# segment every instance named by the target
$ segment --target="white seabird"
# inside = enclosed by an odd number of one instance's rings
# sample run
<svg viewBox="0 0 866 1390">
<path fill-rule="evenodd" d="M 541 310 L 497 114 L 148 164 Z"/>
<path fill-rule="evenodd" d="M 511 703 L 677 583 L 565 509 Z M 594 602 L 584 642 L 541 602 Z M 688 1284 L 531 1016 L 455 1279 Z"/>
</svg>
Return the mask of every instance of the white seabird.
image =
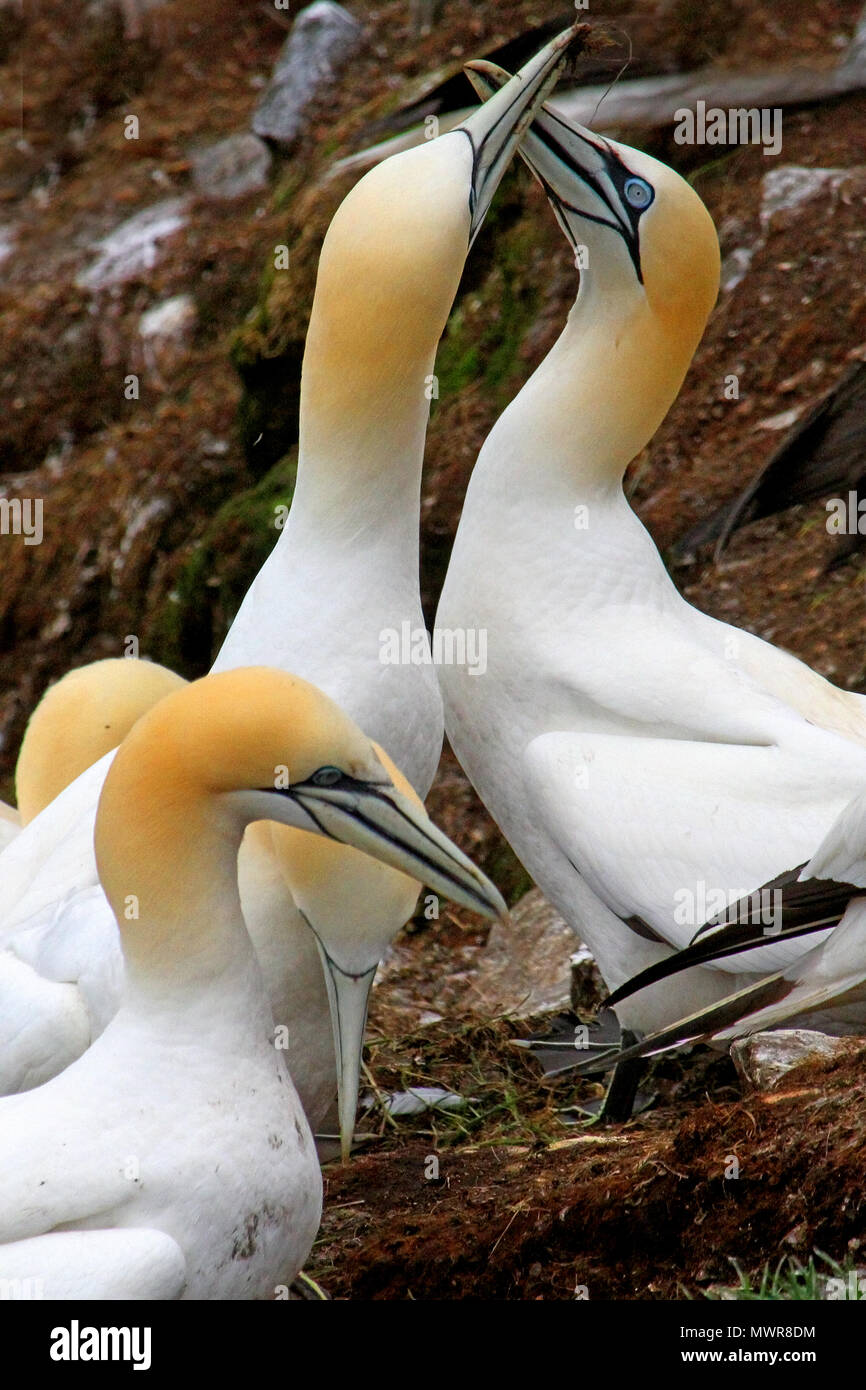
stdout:
<svg viewBox="0 0 866 1390">
<path fill-rule="evenodd" d="M 646 154 L 567 123 L 545 107 L 521 149 L 542 183 L 581 265 L 579 294 L 558 342 L 493 428 L 473 470 L 439 607 L 437 626 L 487 633 L 487 673 L 473 678 L 456 665 L 440 669 L 449 741 L 480 795 L 537 884 L 591 949 L 611 989 L 688 943 L 703 918 L 687 911 L 709 887 L 731 902 L 808 860 L 846 805 L 866 782 L 866 698 L 835 687 L 783 650 L 697 611 L 680 596 L 622 490 L 623 471 L 653 436 L 679 390 L 718 292 L 719 254 L 715 228 L 699 197 L 675 172 Z M 626 1028 L 648 1033 L 711 1004 L 770 970 L 783 970 L 810 946 L 797 938 L 693 969 L 624 1000 L 617 1013 Z M 489 64 L 473 64 L 482 83 L 504 80 Z"/>
<path fill-rule="evenodd" d="M 247 668 L 205 678 L 168 696 L 139 721 L 116 755 L 103 787 L 95 826 L 98 870 L 122 937 L 127 972 L 121 1006 L 98 1040 L 64 1072 L 36 1090 L 0 1099 L 0 1279 L 39 1279 L 43 1298 L 271 1299 L 294 1277 L 311 1248 L 321 1213 L 321 1175 L 309 1127 L 274 1036 L 262 976 L 241 912 L 235 864 L 247 823 L 267 819 L 339 839 L 486 911 L 498 911 L 498 895 L 416 806 L 395 788 L 369 741 L 329 698 L 304 681 L 266 668 Z M 322 943 L 337 952 L 353 932 L 350 918 Z"/>
<path fill-rule="evenodd" d="M 430 665 L 390 666 L 381 660 L 382 633 L 406 620 L 423 630 L 417 573 L 420 474 L 435 352 L 471 244 L 507 163 L 535 108 L 553 84 L 577 31 L 571 28 L 544 48 L 499 95 L 453 132 L 379 166 L 357 184 L 337 211 L 323 245 L 303 369 L 299 466 L 295 498 L 283 533 L 242 606 L 213 669 L 266 661 L 317 682 L 394 758 L 419 793 L 425 793 L 435 770 L 442 738 L 441 699 Z M 105 934 L 113 935 L 113 921 L 98 883 L 91 845 L 96 802 L 110 761 L 110 754 L 64 791 L 13 841 L 0 860 L 5 899 L 0 914 L 0 1006 L 7 992 L 2 972 L 11 971 L 10 998 L 25 999 L 20 975 L 31 971 L 24 1012 L 39 1043 L 34 1056 L 17 1007 L 15 1011 L 16 1051 L 0 1046 L 8 1074 L 0 1080 L 7 1091 L 48 1078 L 104 1027 L 117 1003 L 116 971 L 106 968 Z M 266 843 L 268 835 L 258 831 L 241 850 L 239 872 L 245 920 L 265 970 L 277 1025 L 288 1028 L 290 1065 L 313 1123 L 317 1124 L 333 1095 L 334 1046 L 327 1029 L 328 1005 L 317 946 Z M 368 988 L 354 993 L 361 1031 L 372 972 L 388 942 L 406 919 L 406 894 L 383 875 L 380 901 L 369 865 L 355 863 L 362 891 L 345 893 L 356 905 L 356 940 L 366 942 L 367 956 L 353 966 Z"/>
</svg>

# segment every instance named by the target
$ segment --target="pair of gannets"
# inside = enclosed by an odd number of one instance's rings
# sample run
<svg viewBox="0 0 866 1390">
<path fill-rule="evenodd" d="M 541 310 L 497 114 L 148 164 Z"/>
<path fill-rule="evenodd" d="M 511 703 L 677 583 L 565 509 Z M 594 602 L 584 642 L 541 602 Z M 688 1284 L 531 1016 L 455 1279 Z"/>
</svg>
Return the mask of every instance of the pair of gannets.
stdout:
<svg viewBox="0 0 866 1390">
<path fill-rule="evenodd" d="M 836 835 L 858 858 L 863 820 L 845 808 L 866 784 L 866 698 L 836 688 L 791 655 L 692 608 L 674 588 L 654 544 L 623 497 L 623 470 L 650 440 L 678 392 L 717 295 L 720 256 L 714 226 L 698 195 L 673 171 L 647 155 L 569 124 L 545 107 L 520 150 L 544 187 L 582 268 L 576 302 L 558 342 L 491 431 L 473 470 L 437 616 L 441 628 L 487 631 L 488 666 L 484 680 L 453 664 L 439 670 L 449 740 L 482 799 L 538 885 L 591 948 L 611 989 L 687 944 L 706 916 L 700 904 L 719 889 L 730 903 L 808 861 L 842 815 Z M 700 1012 L 771 972 L 784 972 L 792 1002 L 813 997 L 799 973 L 822 977 L 821 1002 L 835 1027 L 866 1020 L 864 1004 L 834 1000 L 826 970 L 846 989 L 858 930 L 853 924 L 804 960 L 810 941 L 780 938 L 747 953 L 713 960 L 623 998 L 617 1012 L 627 1028 L 650 1033 L 685 1015 Z M 474 64 L 476 85 L 490 91 L 505 75 L 488 64 Z"/>
<path fill-rule="evenodd" d="M 492 886 L 430 825 L 417 801 L 396 791 L 380 758 L 370 779 L 371 742 L 345 768 L 339 758 L 311 770 L 316 740 L 301 729 L 325 709 L 328 738 L 361 737 L 323 694 L 284 674 L 227 670 L 165 698 L 137 724 L 117 755 L 96 762 L 18 834 L 0 862 L 6 902 L 2 960 L 20 973 L 0 1003 L 14 1005 L 22 968 L 54 998 L 38 1017 L 20 1012 L 13 1022 L 39 1035 L 32 1065 L 56 1071 L 88 1040 L 73 1037 L 83 1015 L 90 1036 L 105 1029 L 80 1060 L 36 1090 L 0 1102 L 6 1126 L 0 1166 L 12 1175 L 0 1215 L 0 1271 L 5 1279 L 47 1272 L 53 1293 L 252 1297 L 293 1274 L 307 1251 L 318 1216 L 320 1188 L 298 1107 L 290 1117 L 287 1076 L 273 1049 L 273 1023 L 241 914 L 234 864 L 245 822 L 269 817 L 335 838 L 488 913 L 504 907 Z M 291 522 L 233 629 L 217 664 L 248 662 L 255 656 L 315 667 L 392 747 L 404 746 L 420 783 L 430 779 L 441 736 L 437 694 L 424 668 L 386 669 L 379 659 L 380 627 L 420 615 L 417 573 L 418 476 L 429 397 L 424 388 L 467 250 L 531 111 L 549 89 L 576 31 L 568 30 L 527 65 L 506 91 L 451 135 L 370 174 L 343 204 L 325 246 L 305 361 L 299 482 Z M 337 976 L 362 977 L 382 952 L 382 906 L 352 900 L 349 862 L 330 844 L 298 869 L 289 901 L 303 910 L 305 892 L 321 889 L 321 864 L 334 872 L 333 921 L 311 921 L 329 977 L 337 1039 L 356 1072 L 364 1017 L 356 997 L 348 1009 Z M 104 899 L 88 842 L 97 800 L 96 850 L 99 872 L 123 936 L 126 982 L 105 980 Z M 266 975 L 282 947 L 284 975 L 302 975 L 304 962 L 278 919 L 255 945 Z M 284 716 L 298 715 L 292 748 L 283 722 L 274 748 L 274 692 Z M 273 871 L 264 893 L 284 909 L 289 885 Z M 254 902 L 242 906 L 252 939 L 261 886 L 253 881 Z M 386 509 L 368 496 L 389 477 Z M 288 786 L 274 787 L 271 774 L 284 763 Z M 94 1155 L 94 1128 L 108 1157 Z M 315 474 L 333 466 L 328 483 Z"/>
<path fill-rule="evenodd" d="M 304 681 L 267 668 L 243 668 L 202 679 L 167 696 L 138 721 L 114 758 L 101 793 L 94 837 L 100 880 L 120 928 L 126 970 L 122 1004 L 100 1037 L 65 1072 L 32 1092 L 0 1099 L 0 1280 L 37 1280 L 44 1298 L 269 1298 L 293 1278 L 309 1252 L 321 1214 L 321 1180 L 312 1136 L 274 1033 L 264 982 L 240 908 L 237 855 L 247 824 L 265 820 L 330 837 L 430 884 L 433 889 L 495 916 L 502 901 L 477 869 L 432 825 L 422 807 L 397 789 L 367 737 L 325 695 Z M 320 938 L 323 952 L 338 956 L 353 928 L 350 917 Z"/>
</svg>

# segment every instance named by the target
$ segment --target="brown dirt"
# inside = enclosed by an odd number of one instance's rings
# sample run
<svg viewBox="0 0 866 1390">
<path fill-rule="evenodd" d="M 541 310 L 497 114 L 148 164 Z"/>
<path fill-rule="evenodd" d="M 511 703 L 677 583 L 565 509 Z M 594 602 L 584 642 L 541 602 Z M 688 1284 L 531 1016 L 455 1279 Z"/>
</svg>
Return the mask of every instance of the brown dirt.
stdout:
<svg viewBox="0 0 866 1390">
<path fill-rule="evenodd" d="M 861 1079 L 865 1048 L 859 1045 L 842 1064 L 806 1065 L 789 1074 L 779 1090 L 738 1100 L 663 1107 L 620 1128 L 597 1129 L 537 1144 L 490 1141 L 443 1149 L 440 1135 L 412 1139 L 354 1159 L 349 1167 L 327 1167 L 325 1217 L 309 1270 L 336 1299 L 638 1299 L 696 1297 L 712 1284 L 734 1282 L 731 1260 L 753 1271 L 786 1255 L 807 1255 L 816 1248 L 836 1258 L 857 1257 L 866 1239 L 866 1166 L 862 1138 L 866 1121 L 866 1090 Z M 729 1177 L 732 1156 L 739 1161 L 739 1177 Z M 438 1177 L 432 1178 L 431 1156 L 438 1156 Z"/>
</svg>

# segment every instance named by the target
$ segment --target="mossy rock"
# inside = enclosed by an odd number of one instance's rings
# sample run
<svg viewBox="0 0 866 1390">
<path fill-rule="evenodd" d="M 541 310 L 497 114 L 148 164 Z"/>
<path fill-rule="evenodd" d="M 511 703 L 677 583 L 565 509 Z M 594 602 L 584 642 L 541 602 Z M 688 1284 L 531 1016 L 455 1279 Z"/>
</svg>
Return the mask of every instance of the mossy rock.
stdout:
<svg viewBox="0 0 866 1390">
<path fill-rule="evenodd" d="M 144 635 L 146 646 L 154 659 L 192 678 L 207 672 L 248 589 L 278 539 L 285 514 L 280 509 L 291 505 L 296 478 L 297 450 L 282 458 L 255 486 L 231 498 L 215 514 L 201 537 L 183 559 L 171 592 Z"/>
</svg>

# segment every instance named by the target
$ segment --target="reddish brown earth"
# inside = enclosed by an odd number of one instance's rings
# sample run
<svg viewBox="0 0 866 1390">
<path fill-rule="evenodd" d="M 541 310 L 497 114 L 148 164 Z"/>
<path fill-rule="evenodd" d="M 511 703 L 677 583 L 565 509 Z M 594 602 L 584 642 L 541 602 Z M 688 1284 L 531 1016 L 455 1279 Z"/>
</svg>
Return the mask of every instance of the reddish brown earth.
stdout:
<svg viewBox="0 0 866 1390">
<path fill-rule="evenodd" d="M 350 179 L 324 180 L 332 161 L 363 146 L 366 127 L 415 94 L 423 78 L 569 9 L 554 0 L 446 4 L 438 29 L 420 40 L 409 32 L 406 0 L 350 5 L 365 23 L 369 44 L 321 107 L 303 147 L 276 168 L 272 189 L 225 205 L 192 197 L 189 227 L 166 243 L 153 269 L 95 303 L 73 283 L 93 241 L 123 218 L 167 196 L 191 195 L 190 148 L 244 129 L 285 33 L 259 0 L 176 0 L 131 44 L 112 25 L 82 24 L 65 0 L 42 0 L 16 28 L 0 16 L 0 222 L 18 228 L 17 250 L 0 268 L 0 486 L 45 500 L 45 542 L 32 548 L 0 536 L 0 795 L 11 798 L 11 773 L 27 714 L 46 685 L 74 664 L 121 651 L 126 633 L 140 636 L 142 652 L 195 676 L 206 669 L 245 588 L 273 541 L 272 502 L 290 497 L 299 362 L 322 234 Z M 530 1061 L 507 1044 L 517 1025 L 472 1016 L 471 973 L 487 931 L 460 911 L 403 937 L 371 1018 L 370 1067 L 378 1085 L 449 1084 L 478 1100 L 462 1118 L 385 1126 L 374 1150 L 327 1174 L 326 1217 L 311 1269 L 334 1297 L 569 1297 L 583 1284 L 592 1298 L 676 1297 L 731 1277 L 730 1256 L 753 1271 L 787 1253 L 857 1254 L 864 1230 L 862 1053 L 792 1075 L 779 1093 L 744 1097 L 725 1063 L 664 1064 L 657 1079 L 661 1105 L 621 1130 L 573 1132 L 556 1117 L 572 1088 L 540 1086 Z M 782 411 L 811 405 L 866 348 L 866 178 L 857 174 L 838 191 L 776 218 L 743 283 L 720 299 L 679 400 L 628 479 L 633 503 L 663 550 L 758 471 L 782 436 L 759 426 Z M 539 191 L 516 166 L 470 259 L 437 367 L 441 390 L 428 433 L 422 544 L 425 603 L 433 608 L 474 458 L 495 417 L 555 341 L 576 287 L 568 253 Z M 845 687 L 866 689 L 864 559 L 830 572 L 822 503 L 742 531 L 718 566 L 705 558 L 674 575 L 692 603 L 784 645 Z M 731 69 L 835 63 L 862 7 L 858 0 L 803 7 L 799 0 L 598 0 L 592 24 L 632 38 L 636 60 L 659 73 L 713 61 Z M 724 252 L 755 239 L 766 160 L 759 149 L 688 150 L 660 134 L 634 138 L 690 176 L 719 226 Z M 866 95 L 786 115 L 781 163 L 866 166 Z M 528 883 L 447 753 L 429 804 L 436 819 L 514 895 Z M 123 375 L 137 369 L 136 321 L 155 302 L 183 291 L 194 295 L 199 326 L 170 375 L 146 381 L 140 401 L 123 400 Z M 291 245 L 291 270 L 281 279 L 268 272 L 275 243 Z M 139 115 L 142 139 L 123 140 L 123 113 Z M 439 1154 L 439 1182 L 424 1178 L 426 1155 Z M 740 1179 L 723 1180 L 728 1154 L 740 1158 Z M 722 396 L 728 374 L 739 376 L 739 400 Z M 448 1019 L 418 1030 L 425 1008 Z"/>
<path fill-rule="evenodd" d="M 587 1130 L 546 1140 L 526 1132 L 523 1142 L 480 1135 L 476 1142 L 449 1145 L 449 1132 L 402 1140 L 392 1135 L 380 1151 L 355 1158 L 347 1168 L 327 1167 L 325 1217 L 309 1270 L 335 1298 L 628 1299 L 699 1297 L 710 1285 L 737 1283 L 731 1261 L 753 1271 L 786 1255 L 805 1258 L 815 1249 L 858 1261 L 866 1239 L 866 1191 L 864 1045 L 854 1044 L 842 1064 L 809 1064 L 789 1073 L 777 1090 L 736 1099 L 683 1095 L 623 1127 Z M 438 1154 L 438 1179 L 427 1178 L 432 1154 Z M 388 1082 L 385 1066 L 376 1080 Z M 438 1080 L 450 1069 L 440 1063 Z"/>
</svg>

